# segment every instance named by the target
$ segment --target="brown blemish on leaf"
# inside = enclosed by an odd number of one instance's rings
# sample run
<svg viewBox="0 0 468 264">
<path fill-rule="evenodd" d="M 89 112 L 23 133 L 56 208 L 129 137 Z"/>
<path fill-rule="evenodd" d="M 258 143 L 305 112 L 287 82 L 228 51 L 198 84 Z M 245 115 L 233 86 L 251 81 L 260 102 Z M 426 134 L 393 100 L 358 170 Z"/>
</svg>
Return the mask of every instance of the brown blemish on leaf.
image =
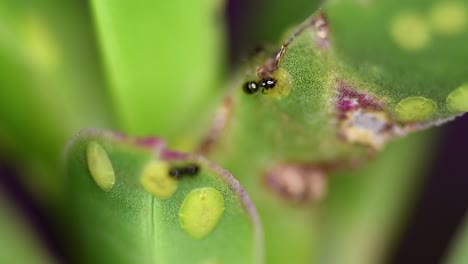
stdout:
<svg viewBox="0 0 468 264">
<path fill-rule="evenodd" d="M 280 56 L 284 53 L 285 48 L 283 44 L 279 53 L 273 57 L 271 57 L 266 61 L 267 62 L 257 69 L 257 75 L 260 79 L 264 79 L 271 78 L 274 71 L 276 71 L 278 67 L 279 61 L 280 60 L 276 58 Z"/>
<path fill-rule="evenodd" d="M 264 180 L 268 188 L 277 194 L 277 195 L 286 200 L 297 203 L 312 203 L 320 201 L 325 196 L 327 189 L 327 179 L 323 169 L 311 165 L 299 164 L 283 164 L 270 168 L 264 175 Z"/>
<path fill-rule="evenodd" d="M 224 100 L 223 104 L 219 107 L 217 111 L 210 130 L 201 143 L 197 150 L 197 153 L 206 154 L 210 152 L 212 148 L 216 143 L 219 138 L 222 134 L 226 125 L 230 119 L 231 115 L 232 115 L 233 101 L 232 97 L 228 96 Z"/>
<path fill-rule="evenodd" d="M 294 39 L 306 30 L 312 28 L 314 32 L 314 37 L 323 41 L 328 41 L 329 29 L 327 20 L 326 16 L 324 12 L 320 10 L 313 15 L 302 24 L 288 39 L 283 45 L 287 47 Z M 324 46 L 320 45 L 318 46 L 322 48 Z M 328 47 L 328 42 L 327 45 Z"/>
<path fill-rule="evenodd" d="M 348 141 L 352 143 L 361 143 L 367 145 L 376 150 L 381 149 L 387 141 L 395 136 L 397 131 L 400 130 L 392 121 L 386 112 L 382 111 L 373 111 L 360 108 L 357 110 L 347 112 L 344 116 L 340 123 L 340 134 Z"/>
<path fill-rule="evenodd" d="M 318 47 L 325 50 L 329 48 L 329 43 L 328 39 L 329 33 L 329 28 L 328 21 L 326 17 L 324 12 L 319 12 L 317 15 L 312 17 L 312 25 L 314 29 L 316 44 Z"/>
<path fill-rule="evenodd" d="M 406 134 L 406 130 L 398 125 L 384 109 L 382 102 L 376 99 L 373 95 L 354 89 L 352 86 L 341 80 L 337 80 L 337 95 L 335 99 L 335 104 L 339 130 L 339 136 L 351 143 L 358 143 L 366 145 L 370 147 L 374 150 L 378 150 L 382 148 L 387 141 L 395 137 Z"/>
<path fill-rule="evenodd" d="M 426 129 L 430 127 L 442 124 L 454 118 L 431 121 L 409 122 L 401 122 L 395 119 L 386 109 L 383 101 L 376 99 L 375 96 L 363 91 L 359 91 L 351 85 L 338 78 L 336 88 L 337 95 L 334 99 L 334 110 L 338 121 L 339 137 L 351 143 L 359 143 L 371 147 L 370 151 L 380 150 L 390 139 L 404 136 L 410 133 Z"/>
<path fill-rule="evenodd" d="M 268 59 L 262 66 L 257 69 L 257 76 L 262 79 L 271 78 L 273 74 L 278 68 L 280 62 L 288 47 L 292 42 L 298 36 L 307 29 L 312 27 L 314 34 L 314 38 L 318 47 L 322 49 L 328 49 L 329 45 L 328 39 L 329 29 L 327 20 L 325 15 L 323 11 L 319 11 L 313 15 L 294 32 L 281 47 L 279 51 Z"/>
</svg>

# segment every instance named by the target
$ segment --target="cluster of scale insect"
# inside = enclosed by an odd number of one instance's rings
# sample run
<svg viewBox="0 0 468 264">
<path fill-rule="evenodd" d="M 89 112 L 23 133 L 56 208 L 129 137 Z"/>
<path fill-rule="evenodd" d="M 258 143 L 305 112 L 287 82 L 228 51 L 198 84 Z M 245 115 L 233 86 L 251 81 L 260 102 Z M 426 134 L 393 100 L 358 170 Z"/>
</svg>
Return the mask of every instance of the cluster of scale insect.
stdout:
<svg viewBox="0 0 468 264">
<path fill-rule="evenodd" d="M 259 91 L 260 90 L 262 90 L 262 94 L 269 90 L 275 87 L 277 82 L 277 80 L 273 78 L 267 78 L 260 81 L 261 82 L 250 81 L 246 82 L 243 87 L 244 92 L 248 94 L 253 94 Z"/>
<path fill-rule="evenodd" d="M 194 176 L 198 174 L 200 170 L 200 168 L 198 165 L 194 164 L 189 164 L 191 165 L 183 166 L 175 166 L 170 168 L 169 171 L 169 175 L 174 178 L 179 179 L 186 176 Z"/>
</svg>

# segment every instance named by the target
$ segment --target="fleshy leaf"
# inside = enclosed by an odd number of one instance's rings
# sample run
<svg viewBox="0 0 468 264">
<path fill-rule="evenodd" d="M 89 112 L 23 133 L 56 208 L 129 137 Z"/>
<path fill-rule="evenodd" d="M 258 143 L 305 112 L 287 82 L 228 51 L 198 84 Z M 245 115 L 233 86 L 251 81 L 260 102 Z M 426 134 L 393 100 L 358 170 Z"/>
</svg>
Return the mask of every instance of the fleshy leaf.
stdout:
<svg viewBox="0 0 468 264">
<path fill-rule="evenodd" d="M 315 217 L 313 212 L 297 206 L 297 202 L 312 202 L 318 189 L 327 189 L 323 179 L 341 169 L 347 170 L 364 164 L 390 141 L 415 131 L 422 130 L 454 118 L 463 112 L 464 107 L 466 68 L 460 65 L 468 59 L 464 43 L 467 36 L 466 30 L 450 36 L 436 33 L 426 22 L 433 7 L 444 3 L 435 1 L 408 1 L 404 3 L 361 1 L 330 1 L 282 40 L 282 45 L 275 50 L 262 51 L 241 72 L 242 76 L 226 99 L 201 149 L 211 158 L 233 172 L 251 193 L 264 222 L 268 262 L 283 257 L 279 262 L 293 259 L 300 263 L 305 262 L 310 251 L 302 250 L 315 241 L 311 237 L 293 235 L 317 232 L 312 223 Z M 414 7 L 424 10 L 423 20 L 405 12 L 394 23 L 386 17 Z M 395 213 L 402 210 L 395 199 Z M 419 31 L 413 34 L 405 32 L 409 28 Z M 404 185 L 397 179 L 392 183 Z M 408 42 L 402 35 L 412 39 Z M 280 239 L 288 243 L 277 243 Z"/>
<path fill-rule="evenodd" d="M 319 212 L 321 219 L 319 230 L 320 243 L 317 256 L 314 263 L 336 263 L 359 264 L 387 263 L 389 255 L 397 240 L 401 237 L 402 226 L 406 220 L 416 197 L 415 192 L 418 192 L 424 175 L 421 171 L 425 169 L 430 159 L 433 148 L 432 143 L 437 139 L 432 131 L 425 131 L 418 134 L 414 134 L 391 143 L 385 150 L 359 169 L 340 171 L 333 174 L 330 179 L 329 194 L 321 205 Z"/>
<path fill-rule="evenodd" d="M 447 98 L 452 92 L 462 87 L 468 80 L 468 72 L 464 66 L 468 58 L 466 47 L 468 39 L 468 2 L 461 0 L 440 0 L 422 1 L 414 0 L 401 2 L 393 1 L 378 1 L 368 2 L 342 0 L 338 1 L 330 1 L 323 7 L 329 27 L 331 61 L 335 61 L 337 75 L 350 81 L 358 89 L 372 93 L 384 102 L 384 109 L 398 119 L 399 104 L 411 97 L 424 98 L 433 102 L 434 110 L 430 115 L 424 116 L 419 120 L 408 120 L 432 123 L 442 119 L 453 117 L 467 109 L 465 104 L 458 102 L 465 98 L 462 92 L 451 95 L 451 99 Z M 418 111 L 417 107 L 413 108 L 409 112 Z M 403 117 L 402 122 L 409 121 Z"/>
<path fill-rule="evenodd" d="M 430 21 L 421 21 L 403 12 L 413 8 L 423 15 L 444 5 L 436 1 L 426 1 L 417 5 L 415 1 L 409 1 L 404 4 L 396 4 L 391 1 L 368 3 L 342 0 L 330 2 L 297 27 L 274 53 L 262 52 L 244 72 L 251 72 L 239 82 L 228 99 L 230 112 L 226 116 L 226 134 L 220 141 L 224 149 L 237 148 L 249 142 L 259 152 L 275 152 L 275 158 L 283 162 L 300 162 L 328 164 L 351 164 L 368 159 L 369 153 L 382 149 L 388 141 L 437 124 L 460 115 L 464 108 L 465 86 L 467 73 L 463 63 L 468 60 L 464 45 L 468 37 L 468 29 L 461 29 L 449 37 L 430 28 L 430 44 L 416 51 L 418 43 L 407 44 L 410 48 L 405 49 L 399 46 L 394 37 L 410 27 L 400 26 L 427 22 L 422 27 L 431 27 Z M 403 34 L 409 38 L 424 38 L 426 33 L 419 37 L 415 34 Z M 259 88 L 254 89 L 244 86 L 254 81 Z M 465 3 L 459 2 L 460 9 L 465 10 Z M 392 18 L 398 20 L 394 26 Z M 413 40 L 420 43 L 425 40 Z M 369 23 L 374 19 L 379 22 Z"/>
<path fill-rule="evenodd" d="M 32 0 L 23 1 L 7 0 L 0 2 L 0 73 L 1 77 L 0 82 L 0 154 L 15 163 L 21 164 L 17 169 L 24 175 L 23 182 L 35 196 L 36 199 L 48 201 L 48 207 L 62 200 L 61 195 L 63 185 L 60 168 L 60 155 L 67 140 L 80 129 L 91 126 L 111 126 L 109 105 L 104 93 L 104 80 L 101 76 L 97 48 L 94 44 L 94 32 L 90 20 L 89 10 L 85 4 L 75 1 L 62 1 Z"/>
<path fill-rule="evenodd" d="M 219 16 L 224 2 L 220 0 L 207 0 L 191 2 L 137 0 L 133 1 L 107 1 L 95 0 L 91 2 L 94 11 L 98 37 L 101 45 L 115 108 L 124 130 L 137 135 L 157 134 L 163 136 L 171 145 L 177 136 L 193 138 L 195 133 L 191 121 L 202 119 L 219 90 L 222 71 L 222 37 Z M 183 128 L 191 126 L 190 133 L 185 134 Z"/>
<path fill-rule="evenodd" d="M 2 235 L 2 239 L 0 241 L 0 263 L 14 263 L 37 264 L 56 263 L 41 239 L 38 236 L 37 232 L 31 227 L 31 223 L 27 220 L 26 215 L 21 212 L 17 207 L 16 201 L 8 199 L 5 194 L 5 190 L 0 185 L 0 231 Z"/>
<path fill-rule="evenodd" d="M 256 210 L 245 192 L 237 181 L 225 170 L 200 156 L 168 151 L 163 141 L 153 138 L 136 139 L 110 132 L 94 130 L 84 130 L 68 146 L 66 155 L 71 218 L 75 232 L 77 245 L 81 251 L 82 261 L 100 263 L 188 263 L 235 263 L 262 263 L 262 234 Z"/>
<path fill-rule="evenodd" d="M 448 251 L 447 250 L 447 255 L 444 263 L 449 264 L 460 264 L 467 263 L 468 261 L 468 218 L 466 215 L 464 220 L 458 228 L 459 232 L 455 236 L 452 242 Z"/>
</svg>

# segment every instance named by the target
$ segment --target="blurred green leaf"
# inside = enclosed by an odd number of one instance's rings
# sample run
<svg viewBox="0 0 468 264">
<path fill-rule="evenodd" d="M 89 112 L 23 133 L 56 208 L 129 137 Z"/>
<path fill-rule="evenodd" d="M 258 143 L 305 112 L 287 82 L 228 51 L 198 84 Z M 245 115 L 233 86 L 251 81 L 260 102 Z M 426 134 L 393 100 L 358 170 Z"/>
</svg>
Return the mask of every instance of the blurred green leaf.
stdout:
<svg viewBox="0 0 468 264">
<path fill-rule="evenodd" d="M 4 190 L 0 189 L 0 232 L 2 235 L 2 239 L 0 239 L 0 263 L 7 263 L 40 264 L 51 263 L 55 263 L 40 240 L 32 229 L 29 222 L 26 221 L 24 215 L 19 212 L 10 201 L 5 196 Z"/>
<path fill-rule="evenodd" d="M 401 227 L 405 223 L 414 202 L 415 194 L 419 189 L 419 184 L 426 168 L 427 160 L 432 157 L 426 153 L 431 153 L 435 136 L 432 132 L 422 132 L 396 141 L 388 145 L 387 149 L 361 168 L 351 171 L 339 171 L 333 174 L 331 178 L 329 195 L 321 205 L 318 213 L 320 218 L 319 232 L 320 242 L 317 256 L 314 263 L 357 263 L 361 264 L 384 263 L 401 233 Z"/>
<path fill-rule="evenodd" d="M 115 108 L 125 131 L 139 135 L 158 134 L 172 142 L 182 136 L 192 137 L 199 122 L 206 115 L 222 86 L 219 82 L 222 74 L 222 51 L 223 37 L 221 33 L 222 23 L 220 15 L 223 2 L 219 0 L 188 1 L 151 1 L 147 0 L 127 1 L 111 1 L 93 0 L 93 5 L 100 43 L 104 55 Z M 190 134 L 185 130 L 190 127 Z"/>
<path fill-rule="evenodd" d="M 24 182 L 29 185 L 31 191 L 36 192 L 41 199 L 51 199 L 61 192 L 62 180 L 59 176 L 60 155 L 66 140 L 83 127 L 94 126 L 108 126 L 110 122 L 109 107 L 104 95 L 104 83 L 100 74 L 100 65 L 93 36 L 93 31 L 87 6 L 77 1 L 7 1 L 0 2 L 0 73 L 1 77 L 0 102 L 0 154 L 13 163 L 18 163 L 25 177 Z"/>
<path fill-rule="evenodd" d="M 241 263 L 262 263 L 262 234 L 255 208 L 240 185 L 228 172 L 200 156 L 169 152 L 162 141 L 155 139 L 135 139 L 104 131 L 88 130 L 80 133 L 69 145 L 67 151 L 67 169 L 71 217 L 74 227 L 83 262 L 104 263 Z M 197 175 L 184 175 L 179 179 L 175 179 L 169 175 L 169 170 L 195 165 L 200 167 Z"/>
<path fill-rule="evenodd" d="M 468 219 L 466 216 L 464 222 L 460 226 L 447 252 L 448 253 L 444 263 L 449 264 L 461 264 L 468 263 Z"/>
</svg>

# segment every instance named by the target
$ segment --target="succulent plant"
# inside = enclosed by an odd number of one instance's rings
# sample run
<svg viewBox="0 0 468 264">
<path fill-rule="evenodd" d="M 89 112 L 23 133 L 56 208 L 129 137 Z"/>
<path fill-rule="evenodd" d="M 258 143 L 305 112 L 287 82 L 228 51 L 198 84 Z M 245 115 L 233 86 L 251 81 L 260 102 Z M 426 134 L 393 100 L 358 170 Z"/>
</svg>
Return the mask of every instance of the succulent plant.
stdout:
<svg viewBox="0 0 468 264">
<path fill-rule="evenodd" d="M 405 210 L 405 201 L 418 181 L 411 174 L 423 164 L 422 154 L 429 149 L 433 136 L 427 132 L 405 136 L 452 120 L 468 111 L 468 72 L 464 65 L 468 60 L 468 2 L 459 0 L 404 1 L 327 0 L 303 22 L 288 31 L 278 44 L 259 49 L 227 82 L 223 82 L 221 28 L 213 22 L 223 5 L 218 1 L 200 1 L 181 4 L 144 1 L 116 2 L 93 0 L 91 4 L 106 72 L 116 120 L 109 118 L 109 106 L 96 99 L 105 97 L 93 88 L 106 83 L 92 70 L 97 70 L 93 56 L 78 58 L 87 50 L 61 50 L 60 42 L 72 41 L 86 31 L 78 26 L 77 35 L 57 36 L 65 29 L 58 27 L 54 33 L 47 33 L 41 23 L 53 23 L 43 14 L 58 14 L 51 9 L 40 14 L 28 13 L 22 4 L 0 5 L 0 14 L 16 12 L 25 16 L 26 25 L 11 24 L 24 29 L 25 40 L 36 43 L 30 51 L 30 65 L 7 53 L 16 47 L 3 43 L 0 55 L 10 63 L 3 71 L 26 68 L 55 85 L 58 97 L 56 104 L 64 108 L 64 120 L 75 115 L 82 117 L 66 129 L 91 126 L 112 127 L 114 131 L 103 129 L 84 129 L 69 142 L 65 152 L 65 191 L 55 195 L 65 202 L 55 205 L 67 212 L 67 222 L 72 228 L 71 240 L 80 262 L 151 263 L 381 263 L 398 227 L 398 220 Z M 60 128 L 49 136 L 43 127 L 60 125 L 60 115 L 35 123 L 21 124 L 27 113 L 10 116 L 8 130 L 0 136 L 26 138 L 22 128 L 37 129 L 40 135 L 17 148 L 19 155 L 44 161 L 46 175 L 57 169 L 56 152 L 71 132 Z M 60 65 L 69 58 L 84 60 L 91 68 L 80 75 L 72 71 L 59 73 Z M 25 95 L 33 111 L 41 111 L 42 104 L 33 90 Z M 16 73 L 3 82 L 12 85 L 31 86 Z M 59 4 L 70 16 L 80 4 Z M 70 18 L 82 24 L 90 18 L 77 15 Z M 16 99 L 16 95 L 6 93 L 1 102 Z M 36 145 L 36 152 L 23 151 L 28 144 Z M 84 75 L 91 85 L 75 83 Z M 73 84 L 68 92 L 59 89 L 65 84 Z M 454 261 L 467 259 L 457 252 Z M 83 97 L 75 85 L 87 91 Z M 83 109 L 100 115 L 80 113 Z M 70 100 L 75 94 L 84 99 Z"/>
</svg>

